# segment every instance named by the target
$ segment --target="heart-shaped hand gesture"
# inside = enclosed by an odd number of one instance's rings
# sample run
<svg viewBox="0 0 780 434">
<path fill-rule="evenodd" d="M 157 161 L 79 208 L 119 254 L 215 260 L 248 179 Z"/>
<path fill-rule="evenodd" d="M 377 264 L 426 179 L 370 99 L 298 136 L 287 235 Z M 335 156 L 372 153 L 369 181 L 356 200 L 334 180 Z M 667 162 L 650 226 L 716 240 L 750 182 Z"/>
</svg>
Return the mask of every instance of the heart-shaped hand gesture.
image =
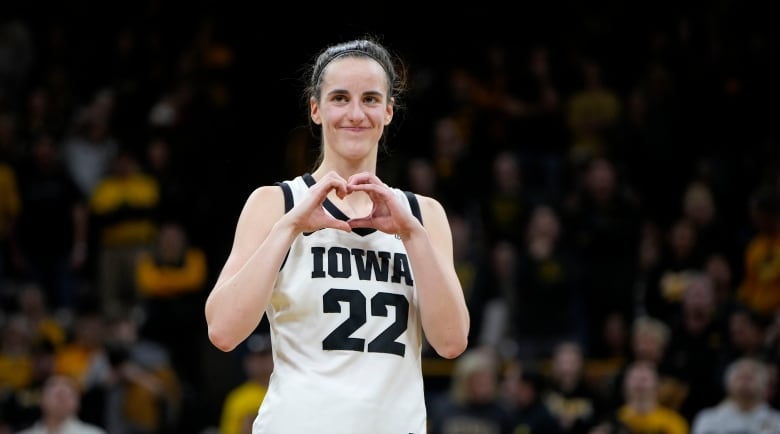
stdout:
<svg viewBox="0 0 780 434">
<path fill-rule="evenodd" d="M 323 203 L 330 192 L 334 190 L 339 198 L 343 198 L 348 194 L 347 185 L 347 181 L 345 180 L 335 172 L 332 171 L 327 173 L 312 186 L 303 200 L 297 204 L 289 214 L 293 219 L 295 227 L 301 232 L 313 232 L 325 228 L 330 228 L 342 230 L 349 232 L 352 229 L 348 223 L 334 217 L 324 210 Z"/>
<path fill-rule="evenodd" d="M 347 185 L 348 193 L 359 191 L 365 192 L 373 202 L 373 206 L 369 215 L 350 219 L 348 223 L 351 228 L 373 228 L 389 234 L 398 234 L 403 236 L 416 221 L 413 216 L 400 202 L 389 186 L 384 184 L 376 175 L 366 172 L 350 176 Z"/>
</svg>

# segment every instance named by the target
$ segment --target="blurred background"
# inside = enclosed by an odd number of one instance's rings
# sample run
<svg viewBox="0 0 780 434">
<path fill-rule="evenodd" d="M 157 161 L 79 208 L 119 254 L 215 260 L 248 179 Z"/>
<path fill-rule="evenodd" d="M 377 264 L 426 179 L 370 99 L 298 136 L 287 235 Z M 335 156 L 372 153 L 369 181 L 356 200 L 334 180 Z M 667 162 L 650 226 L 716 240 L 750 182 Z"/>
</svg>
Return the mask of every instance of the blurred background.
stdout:
<svg viewBox="0 0 780 434">
<path fill-rule="evenodd" d="M 231 247 L 236 219 L 251 190 L 311 170 L 319 145 L 309 130 L 303 92 L 305 67 L 322 46 L 369 33 L 377 36 L 406 62 L 409 90 L 387 135 L 388 152 L 380 157 L 380 175 L 388 183 L 438 198 L 448 211 L 453 229 L 456 263 L 472 315 L 471 349 L 489 352 L 498 365 L 489 376 L 499 383 L 490 399 L 507 402 L 506 381 L 516 381 L 517 365 L 541 373 L 532 382 L 567 432 L 587 432 L 625 403 L 620 383 L 626 364 L 641 357 L 646 327 L 661 341 L 654 355 L 658 374 L 676 387 L 658 397 L 688 420 L 723 396 L 722 375 L 737 355 L 756 354 L 777 373 L 780 301 L 780 146 L 778 142 L 778 31 L 772 15 L 750 3 L 731 1 L 676 3 L 569 2 L 429 12 L 392 6 L 362 13 L 288 7 L 250 12 L 249 5 L 207 1 L 80 2 L 2 2 L 0 13 L 0 433 L 17 431 L 41 415 L 36 397 L 45 378 L 57 372 L 76 377 L 82 389 L 80 417 L 116 433 L 199 433 L 220 426 L 227 394 L 251 376 L 245 359 L 263 351 L 244 346 L 226 355 L 208 344 L 201 307 Z M 450 396 L 454 373 L 471 372 L 426 350 L 424 366 L 432 415 Z M 564 343 L 574 345 L 581 359 L 577 377 L 592 390 L 585 399 L 557 383 L 553 361 Z M 571 414 L 573 399 L 589 402 L 587 415 Z M 780 396 L 771 393 L 768 402 L 780 405 Z"/>
</svg>

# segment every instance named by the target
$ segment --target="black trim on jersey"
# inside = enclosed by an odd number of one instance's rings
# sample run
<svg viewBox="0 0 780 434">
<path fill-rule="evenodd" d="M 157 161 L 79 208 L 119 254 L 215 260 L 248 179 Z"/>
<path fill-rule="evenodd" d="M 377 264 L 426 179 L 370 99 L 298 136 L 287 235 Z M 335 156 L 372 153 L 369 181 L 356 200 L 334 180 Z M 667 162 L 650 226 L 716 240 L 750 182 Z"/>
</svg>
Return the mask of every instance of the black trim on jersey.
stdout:
<svg viewBox="0 0 780 434">
<path fill-rule="evenodd" d="M 316 181 L 310 173 L 306 173 L 302 175 L 302 178 L 309 188 L 310 187 L 314 186 L 316 183 Z"/>
<path fill-rule="evenodd" d="M 290 211 L 294 204 L 292 191 L 290 186 L 285 182 L 276 182 L 275 184 L 281 187 L 283 191 L 285 204 L 285 213 Z"/>
<path fill-rule="evenodd" d="M 422 218 L 420 206 L 416 196 L 413 192 L 408 191 L 404 191 L 405 194 L 410 204 L 411 210 L 414 216 L 419 220 L 422 225 L 424 220 Z"/>
<path fill-rule="evenodd" d="M 294 204 L 293 194 L 290 186 L 285 182 L 276 182 L 275 184 L 281 188 L 283 192 L 284 196 L 285 208 L 285 213 L 289 212 L 292 208 Z M 280 267 L 280 271 L 283 268 L 289 255 L 289 248 L 286 254 Z"/>
</svg>

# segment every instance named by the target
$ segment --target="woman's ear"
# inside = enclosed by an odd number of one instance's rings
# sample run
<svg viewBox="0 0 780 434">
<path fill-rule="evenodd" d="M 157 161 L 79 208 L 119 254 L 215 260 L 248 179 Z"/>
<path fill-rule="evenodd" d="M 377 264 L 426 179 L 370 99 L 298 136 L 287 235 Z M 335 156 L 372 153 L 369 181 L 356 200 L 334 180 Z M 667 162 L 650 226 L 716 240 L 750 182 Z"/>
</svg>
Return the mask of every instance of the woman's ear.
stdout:
<svg viewBox="0 0 780 434">
<path fill-rule="evenodd" d="M 309 102 L 310 108 L 310 116 L 312 120 L 315 124 L 320 125 L 321 123 L 321 118 L 319 112 L 319 107 L 315 99 L 316 98 L 311 97 Z"/>
<path fill-rule="evenodd" d="M 394 100 L 392 97 L 386 107 L 386 111 L 384 123 L 385 126 L 389 125 L 392 120 L 394 111 Z"/>
</svg>

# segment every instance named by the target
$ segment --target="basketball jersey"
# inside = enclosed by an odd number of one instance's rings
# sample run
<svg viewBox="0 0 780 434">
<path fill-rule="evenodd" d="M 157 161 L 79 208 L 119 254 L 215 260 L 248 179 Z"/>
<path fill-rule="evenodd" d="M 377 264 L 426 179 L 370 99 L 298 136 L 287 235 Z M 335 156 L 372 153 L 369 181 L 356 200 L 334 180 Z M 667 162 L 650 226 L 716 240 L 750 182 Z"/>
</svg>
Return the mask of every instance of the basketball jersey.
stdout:
<svg viewBox="0 0 780 434">
<path fill-rule="evenodd" d="M 418 298 L 408 257 L 400 237 L 369 228 L 357 228 L 350 232 L 327 228 L 310 233 L 299 234 L 291 245 L 278 276 L 266 313 L 270 327 L 274 365 L 268 390 L 253 425 L 253 434 L 400 434 L 424 434 L 426 430 L 426 412 L 421 364 L 422 334 L 418 309 Z M 303 198 L 315 181 L 312 175 L 306 174 L 278 184 L 283 188 L 287 210 Z M 395 188 L 394 193 L 421 219 L 416 196 Z M 322 207 L 333 216 L 345 221 L 348 217 L 326 198 Z"/>
</svg>

